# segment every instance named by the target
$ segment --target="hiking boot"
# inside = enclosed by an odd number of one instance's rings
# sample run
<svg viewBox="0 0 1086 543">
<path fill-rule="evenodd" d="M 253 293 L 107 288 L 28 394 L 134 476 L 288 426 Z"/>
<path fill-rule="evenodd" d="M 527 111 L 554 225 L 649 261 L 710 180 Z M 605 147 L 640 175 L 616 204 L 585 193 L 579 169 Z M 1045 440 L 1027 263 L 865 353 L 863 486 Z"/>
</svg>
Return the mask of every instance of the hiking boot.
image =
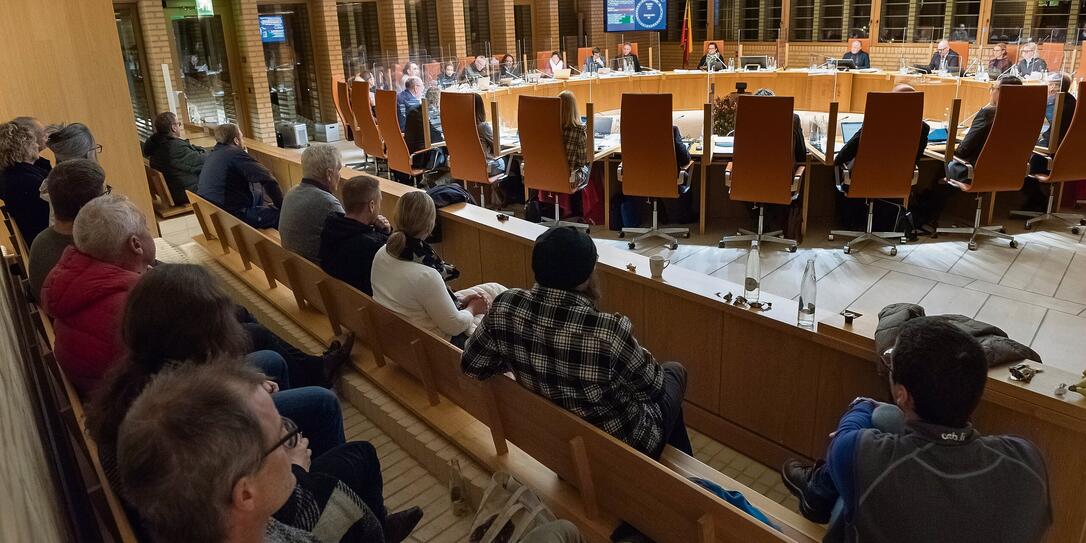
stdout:
<svg viewBox="0 0 1086 543">
<path fill-rule="evenodd" d="M 419 523 L 423 517 L 423 512 L 417 505 L 410 508 L 396 513 L 389 514 L 386 518 L 384 529 L 385 543 L 399 543 L 405 540 Z"/>
<path fill-rule="evenodd" d="M 828 523 L 835 503 L 834 499 L 818 495 L 812 491 L 810 483 L 815 474 L 816 470 L 820 469 L 824 462 L 820 462 L 813 465 L 794 459 L 789 459 L 783 465 L 781 469 L 782 480 L 792 494 L 798 498 L 800 510 L 804 517 L 813 522 L 824 524 Z"/>
<path fill-rule="evenodd" d="M 333 385 L 338 377 L 343 365 L 350 361 L 350 356 L 355 337 L 353 332 L 348 332 L 340 339 L 334 339 L 322 356 L 324 377 L 329 386 Z"/>
</svg>

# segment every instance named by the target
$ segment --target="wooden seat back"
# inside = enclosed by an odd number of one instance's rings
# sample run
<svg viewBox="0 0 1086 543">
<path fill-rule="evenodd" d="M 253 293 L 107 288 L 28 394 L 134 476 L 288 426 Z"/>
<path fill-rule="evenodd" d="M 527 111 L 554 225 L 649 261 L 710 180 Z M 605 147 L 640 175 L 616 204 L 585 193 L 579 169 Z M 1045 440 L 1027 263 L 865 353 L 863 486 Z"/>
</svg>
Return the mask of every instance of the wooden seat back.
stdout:
<svg viewBox="0 0 1086 543">
<path fill-rule="evenodd" d="M 385 145 L 374 119 L 369 100 L 370 90 L 369 83 L 364 81 L 351 81 L 349 97 L 351 110 L 353 114 L 359 135 L 356 140 L 361 137 L 361 146 L 367 155 L 381 159 L 386 159 Z"/>
<path fill-rule="evenodd" d="M 527 128 L 519 132 L 522 155 L 526 166 L 522 171 L 526 188 L 559 193 L 570 193 L 570 171 L 565 152 L 561 113 L 561 99 L 556 97 L 537 97 L 521 95 L 518 104 L 518 124 Z"/>
<path fill-rule="evenodd" d="M 1073 77 L 1075 82 L 1086 80 L 1086 41 L 1081 41 L 1079 51 L 1078 60 Z"/>
<path fill-rule="evenodd" d="M 968 192 L 1016 191 L 1022 187 L 1028 167 L 1028 163 L 1043 122 L 1047 100 L 1047 87 L 1040 85 L 1007 85 L 1000 88 L 993 125 L 974 167 L 973 180 Z"/>
<path fill-rule="evenodd" d="M 630 42 L 631 46 L 631 54 L 639 57 L 638 50 L 638 42 Z M 616 46 L 616 58 L 623 56 L 623 46 L 624 44 L 620 42 Z"/>
<path fill-rule="evenodd" d="M 156 204 L 156 212 L 160 208 L 171 208 L 176 206 L 176 205 L 169 191 L 163 174 L 149 165 L 145 163 L 145 173 L 149 183 L 152 197 Z"/>
<path fill-rule="evenodd" d="M 489 183 L 487 160 L 479 136 L 475 108 L 475 95 L 471 93 L 442 92 L 440 96 L 440 115 L 449 157 L 449 167 L 453 178 L 464 181 L 478 183 Z"/>
<path fill-rule="evenodd" d="M 1018 62 L 1018 44 L 1014 44 L 1006 43 L 1005 46 L 1007 50 L 1007 57 L 1013 65 Z"/>
<path fill-rule="evenodd" d="M 623 93 L 621 100 L 622 118 L 639 120 L 635 122 L 620 123 L 620 132 L 623 150 L 623 175 L 622 180 L 623 194 L 653 198 L 674 198 L 678 196 L 677 174 L 678 170 L 672 126 L 672 94 L 641 94 Z"/>
<path fill-rule="evenodd" d="M 950 49 L 959 55 L 959 62 L 960 70 L 964 71 L 968 65 L 969 59 L 970 43 L 967 41 L 948 41 Z"/>
<path fill-rule="evenodd" d="M 874 199 L 883 198 L 906 198 L 911 191 L 916 163 L 916 151 L 919 147 L 923 120 L 924 94 L 919 92 L 882 92 L 867 94 L 863 127 L 859 137 L 859 149 L 850 171 L 851 182 L 846 196 L 853 198 Z"/>
<path fill-rule="evenodd" d="M 757 96 L 746 94 L 738 97 L 736 110 L 734 148 L 730 177 L 730 200 L 771 204 L 791 204 L 794 172 L 793 139 L 793 96 Z"/>
<path fill-rule="evenodd" d="M 338 117 L 343 127 L 343 132 L 345 139 L 348 132 L 348 127 L 353 132 L 357 130 L 354 120 L 353 113 L 350 108 L 349 89 L 347 82 L 343 80 L 333 77 L 333 100 L 335 109 Z"/>
<path fill-rule="evenodd" d="M 437 81 L 441 74 L 442 70 L 442 65 L 438 62 L 430 62 L 432 63 L 427 63 L 422 66 L 423 75 L 427 86 Z"/>
<path fill-rule="evenodd" d="M 576 68 L 579 70 L 583 68 L 588 59 L 592 57 L 592 47 L 579 47 L 577 50 L 577 64 Z"/>
<path fill-rule="evenodd" d="M 377 125 L 381 136 L 385 143 L 388 163 L 389 168 L 400 173 L 411 175 L 412 171 L 410 153 L 399 126 L 397 110 L 397 92 L 390 90 L 377 90 L 376 95 Z"/>
<path fill-rule="evenodd" d="M 536 54 L 536 66 L 538 70 L 547 73 L 551 73 L 550 68 L 549 61 L 553 51 L 538 51 Z"/>
<path fill-rule="evenodd" d="M 1044 180 L 1048 182 L 1062 182 L 1086 180 L 1086 108 L 1083 104 L 1086 100 L 1086 82 L 1079 81 L 1077 94 L 1084 100 L 1078 100 L 1074 111 L 1063 111 L 1061 115 L 1073 115 L 1072 119 L 1067 131 L 1063 136 L 1052 159 L 1050 174 Z M 1058 126 L 1051 129 L 1058 131 Z"/>
<path fill-rule="evenodd" d="M 715 43 L 718 51 L 723 58 L 724 54 L 724 50 L 725 40 L 706 40 L 703 42 L 703 46 L 702 53 L 704 54 L 708 52 L 708 45 L 711 43 Z"/>
</svg>

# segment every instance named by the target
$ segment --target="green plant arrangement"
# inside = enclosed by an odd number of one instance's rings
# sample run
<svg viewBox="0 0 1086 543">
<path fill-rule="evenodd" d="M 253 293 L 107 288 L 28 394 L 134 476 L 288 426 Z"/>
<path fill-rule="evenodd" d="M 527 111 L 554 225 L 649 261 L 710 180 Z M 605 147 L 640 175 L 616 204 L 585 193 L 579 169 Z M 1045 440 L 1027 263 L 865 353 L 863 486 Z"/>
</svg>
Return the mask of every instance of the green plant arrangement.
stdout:
<svg viewBox="0 0 1086 543">
<path fill-rule="evenodd" d="M 735 126 L 735 117 L 737 101 L 737 93 L 733 92 L 722 98 L 715 98 L 712 106 L 713 116 L 713 134 L 719 136 L 726 136 L 734 130 Z"/>
</svg>

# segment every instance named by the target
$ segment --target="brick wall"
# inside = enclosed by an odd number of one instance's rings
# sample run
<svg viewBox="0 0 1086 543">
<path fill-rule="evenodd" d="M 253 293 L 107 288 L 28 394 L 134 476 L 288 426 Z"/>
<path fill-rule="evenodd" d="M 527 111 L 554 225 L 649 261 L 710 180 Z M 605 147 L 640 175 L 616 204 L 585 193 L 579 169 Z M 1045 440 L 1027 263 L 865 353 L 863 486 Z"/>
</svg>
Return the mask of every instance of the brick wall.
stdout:
<svg viewBox="0 0 1086 543">
<path fill-rule="evenodd" d="M 490 33 L 492 44 L 492 50 L 496 52 L 507 52 L 515 55 L 517 49 L 514 19 L 514 0 L 489 0 Z M 534 52 L 527 52 L 530 61 L 534 60 Z"/>
<path fill-rule="evenodd" d="M 378 0 L 378 15 L 381 34 L 381 46 L 383 55 L 400 60 L 406 59 L 409 53 L 408 34 L 405 8 L 402 0 Z"/>
<path fill-rule="evenodd" d="M 533 23 L 533 40 L 536 51 L 555 50 L 562 48 L 559 39 L 558 10 L 557 0 L 534 0 Z"/>
<path fill-rule="evenodd" d="M 165 17 L 160 0 L 140 0 L 137 5 L 143 42 L 144 52 L 152 89 L 152 98 L 155 112 L 164 112 L 169 110 L 165 81 L 161 67 L 162 63 L 170 66 L 171 84 L 175 90 L 182 90 L 180 73 L 177 68 Z"/>
<path fill-rule="evenodd" d="M 438 25 L 442 55 L 446 57 L 458 57 L 466 55 L 466 32 L 464 14 L 464 0 L 437 0 Z M 494 7 L 500 2 L 491 1 L 490 5 L 492 20 Z M 430 56 L 437 57 L 439 52 L 433 51 Z M 492 37 L 496 26 L 492 22 Z M 499 42 L 495 41 L 494 46 L 496 50 Z"/>
<path fill-rule="evenodd" d="M 257 4 L 255 0 L 234 0 L 233 5 L 233 15 L 237 35 L 240 64 L 237 68 L 241 70 L 245 89 L 238 89 L 243 93 L 250 118 L 249 137 L 274 145 L 276 141 L 273 112 L 270 97 L 270 92 L 259 28 Z"/>
</svg>

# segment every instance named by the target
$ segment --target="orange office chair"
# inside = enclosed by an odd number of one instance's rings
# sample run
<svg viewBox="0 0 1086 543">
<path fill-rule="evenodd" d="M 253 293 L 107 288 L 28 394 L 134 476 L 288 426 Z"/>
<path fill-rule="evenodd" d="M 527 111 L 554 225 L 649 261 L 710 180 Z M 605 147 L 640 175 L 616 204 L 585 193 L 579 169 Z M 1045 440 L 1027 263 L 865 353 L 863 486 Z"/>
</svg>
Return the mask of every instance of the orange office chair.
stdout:
<svg viewBox="0 0 1086 543">
<path fill-rule="evenodd" d="M 480 139 L 476 121 L 474 93 L 442 92 L 440 96 L 440 114 L 449 158 L 448 163 L 452 177 L 465 183 L 465 189 L 468 183 L 480 184 L 480 205 L 486 208 L 486 192 L 491 186 L 507 177 L 505 172 L 492 176 L 488 174 L 488 160 Z"/>
<path fill-rule="evenodd" d="M 867 94 L 864 119 L 856 157 L 852 162 L 836 169 L 838 189 L 849 198 L 863 198 L 867 207 L 866 229 L 862 232 L 833 230 L 827 238 L 832 241 L 835 236 L 854 237 L 843 248 L 847 255 L 855 245 L 870 241 L 890 248 L 890 256 L 897 255 L 897 248 L 892 240 L 899 239 L 905 244 L 906 236 L 904 232 L 872 232 L 874 203 L 876 199 L 907 199 L 917 180 L 916 154 L 922 133 L 924 94 L 920 92 L 906 92 L 902 93 L 883 92 Z"/>
<path fill-rule="evenodd" d="M 966 192 L 976 194 L 977 207 L 973 226 L 961 228 L 938 228 L 936 233 L 967 234 L 971 235 L 968 246 L 971 251 L 977 249 L 977 237 L 994 237 L 1008 240 L 1011 248 L 1017 247 L 1017 243 L 1012 236 L 1006 234 L 1002 226 L 981 226 L 982 202 L 983 194 L 1005 191 L 1017 191 L 1021 189 L 1025 176 L 1029 175 L 1028 162 L 1043 122 L 1047 99 L 1047 87 L 1039 85 L 1001 86 L 996 109 L 995 120 L 975 165 L 956 158 L 952 158 L 967 167 L 968 175 L 967 181 L 945 180 L 948 184 Z"/>
<path fill-rule="evenodd" d="M 794 166 L 793 145 L 793 97 L 739 95 L 736 112 L 733 160 L 726 165 L 725 178 L 731 200 L 754 203 L 759 211 L 756 231 L 740 230 L 739 235 L 722 237 L 718 245 L 722 248 L 729 242 L 751 241 L 753 246 L 766 242 L 784 244 L 791 253 L 797 249 L 797 242 L 780 236 L 783 231 L 764 232 L 764 206 L 768 204 L 789 205 L 796 199 L 805 165 Z"/>
<path fill-rule="evenodd" d="M 622 161 L 618 168 L 618 178 L 623 184 L 623 193 L 628 196 L 639 196 L 647 198 L 652 207 L 652 228 L 622 228 L 620 237 L 630 234 L 641 234 L 627 243 L 630 249 L 634 249 L 637 242 L 650 237 L 662 237 L 670 249 L 677 249 L 678 241 L 672 234 L 680 234 L 684 237 L 689 237 L 689 228 L 660 228 L 658 221 L 658 198 L 676 198 L 689 189 L 689 170 L 692 162 L 681 169 L 677 163 L 672 124 L 672 94 L 623 94 L 621 100 L 621 117 L 629 121 L 620 124 L 620 133 L 622 144 Z"/>
<path fill-rule="evenodd" d="M 418 187 L 420 178 L 429 171 L 428 170 L 412 167 L 412 160 L 415 155 L 431 151 L 423 148 L 415 153 L 410 153 L 399 127 L 397 112 L 397 92 L 390 90 L 380 90 L 376 92 L 377 110 L 377 124 L 382 138 L 386 145 L 387 161 L 389 169 L 410 177 L 414 186 Z"/>
<path fill-rule="evenodd" d="M 518 104 L 518 115 L 519 125 L 530 128 L 520 132 L 521 153 L 523 157 L 522 170 L 525 186 L 530 189 L 549 192 L 554 195 L 555 203 L 554 219 L 544 218 L 543 222 L 550 226 L 572 226 L 586 230 L 590 227 L 585 224 L 561 221 L 557 194 L 574 194 L 586 185 L 575 186 L 573 173 L 570 169 L 567 161 L 561 119 L 561 100 L 556 97 L 534 97 L 521 95 Z"/>
<path fill-rule="evenodd" d="M 367 157 L 373 158 L 375 173 L 380 173 L 380 161 L 387 161 L 384 142 L 377 127 L 369 101 L 370 91 L 368 82 L 351 81 L 349 99 L 351 109 L 357 128 L 355 139 L 356 145 L 360 145 Z"/>
<path fill-rule="evenodd" d="M 1068 131 L 1059 142 L 1056 152 L 1050 156 L 1045 156 L 1048 163 L 1049 174 L 1035 174 L 1031 176 L 1039 182 L 1059 185 L 1059 191 L 1055 186 L 1051 188 L 1045 212 L 1015 211 L 1011 215 L 1020 215 L 1029 217 L 1024 226 L 1027 231 L 1035 224 L 1050 220 L 1059 220 L 1071 225 L 1072 234 L 1078 235 L 1081 231 L 1080 226 L 1086 225 L 1086 218 L 1078 214 L 1059 213 L 1056 195 L 1062 193 L 1064 182 L 1086 180 L 1086 106 L 1082 105 L 1086 98 L 1086 82 L 1078 82 L 1078 95 L 1085 99 L 1077 102 L 1074 111 L 1061 111 L 1062 115 L 1073 115 Z M 1058 137 L 1058 127 L 1052 127 L 1050 131 L 1051 137 Z"/>
</svg>

